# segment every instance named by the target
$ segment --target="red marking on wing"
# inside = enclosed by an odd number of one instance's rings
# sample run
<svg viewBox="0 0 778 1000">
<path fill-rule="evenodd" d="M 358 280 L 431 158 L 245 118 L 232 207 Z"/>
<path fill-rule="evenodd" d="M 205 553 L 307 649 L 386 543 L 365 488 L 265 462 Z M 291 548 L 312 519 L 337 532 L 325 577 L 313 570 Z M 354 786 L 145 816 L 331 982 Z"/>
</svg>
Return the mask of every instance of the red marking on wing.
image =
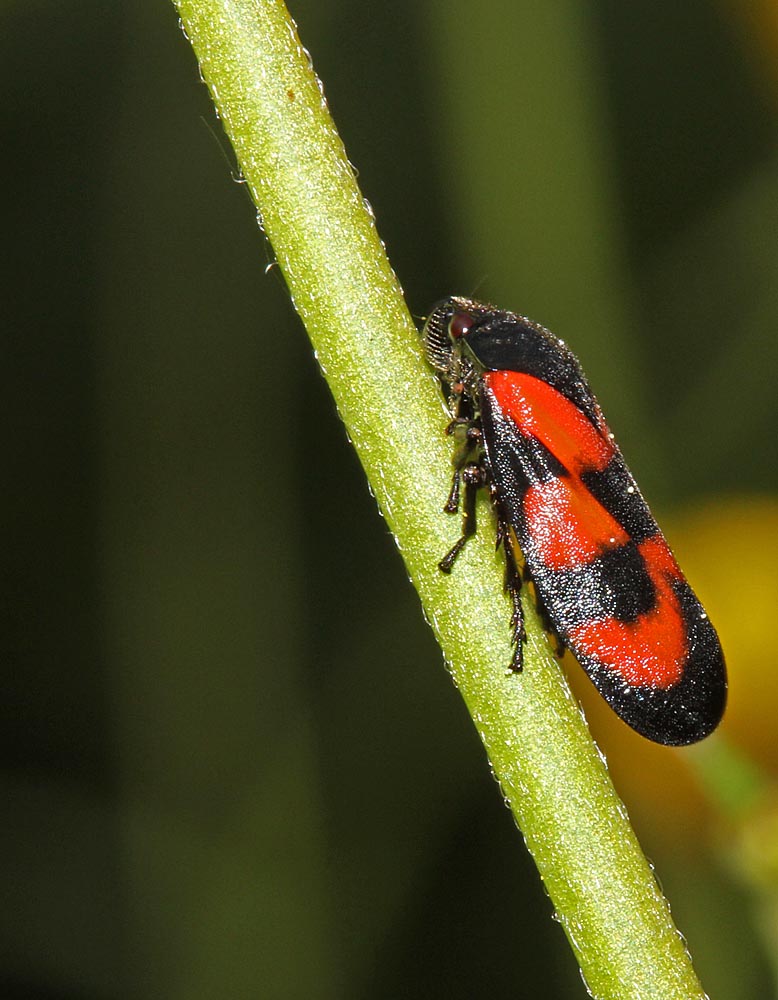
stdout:
<svg viewBox="0 0 778 1000">
<path fill-rule="evenodd" d="M 600 619 L 570 629 L 570 641 L 575 651 L 599 661 L 608 669 L 621 675 L 627 684 L 666 689 L 680 681 L 689 652 L 687 631 L 679 601 L 672 589 L 671 580 L 683 577 L 662 535 L 657 535 L 638 546 L 657 593 L 656 607 L 633 622 L 625 623 L 613 618 Z"/>
<path fill-rule="evenodd" d="M 504 414 L 512 420 L 521 434 L 538 439 L 570 473 L 570 477 L 558 478 L 529 487 L 522 502 L 528 530 L 540 561 L 551 570 L 579 567 L 629 540 L 628 534 L 588 490 L 580 478 L 585 470 L 604 470 L 616 451 L 604 422 L 598 428 L 569 400 L 542 380 L 511 371 L 487 372 L 483 377 Z M 672 588 L 671 580 L 684 578 L 664 538 L 659 533 L 637 547 L 656 590 L 656 604 L 653 610 L 628 623 L 612 617 L 593 620 L 569 630 L 569 641 L 574 651 L 601 663 L 605 668 L 620 675 L 626 684 L 666 689 L 681 680 L 689 652 L 687 630 L 680 603 Z"/>
<path fill-rule="evenodd" d="M 533 549 L 548 568 L 558 570 L 576 567 L 591 561 L 608 549 L 627 544 L 629 536 L 610 513 L 593 497 L 580 480 L 554 479 L 530 487 L 524 496 L 523 507 L 528 532 L 532 539 Z"/>
<path fill-rule="evenodd" d="M 614 454 L 615 447 L 604 426 L 598 429 L 575 405 L 558 391 L 541 380 L 531 376 L 511 371 L 493 371 L 485 373 L 484 381 L 491 390 L 502 411 L 511 418 L 523 434 L 537 438 L 574 475 L 588 469 L 604 469 Z"/>
<path fill-rule="evenodd" d="M 595 558 L 609 548 L 620 546 L 628 542 L 628 535 L 611 514 L 595 499 L 579 477 L 585 469 L 605 469 L 616 449 L 607 432 L 599 429 L 571 402 L 554 388 L 534 377 L 510 371 L 487 372 L 484 378 L 504 414 L 513 421 L 520 433 L 539 440 L 570 473 L 570 477 L 552 480 L 531 486 L 524 497 L 523 504 L 528 530 L 539 558 L 551 569 L 558 570 L 578 566 Z"/>
<path fill-rule="evenodd" d="M 661 575 L 666 574 L 679 580 L 684 580 L 683 574 L 664 537 L 658 534 L 639 545 L 639 550 L 645 561 L 653 580 Z"/>
</svg>

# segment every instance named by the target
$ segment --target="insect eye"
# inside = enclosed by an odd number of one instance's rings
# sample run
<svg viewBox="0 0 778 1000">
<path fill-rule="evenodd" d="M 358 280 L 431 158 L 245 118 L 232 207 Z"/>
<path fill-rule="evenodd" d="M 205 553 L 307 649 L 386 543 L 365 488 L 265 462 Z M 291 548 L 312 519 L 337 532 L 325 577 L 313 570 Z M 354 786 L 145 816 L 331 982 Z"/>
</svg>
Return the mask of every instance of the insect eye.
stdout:
<svg viewBox="0 0 778 1000">
<path fill-rule="evenodd" d="M 468 313 L 462 312 L 455 312 L 452 317 L 449 323 L 449 334 L 455 341 L 466 336 L 473 324 L 474 320 Z"/>
</svg>

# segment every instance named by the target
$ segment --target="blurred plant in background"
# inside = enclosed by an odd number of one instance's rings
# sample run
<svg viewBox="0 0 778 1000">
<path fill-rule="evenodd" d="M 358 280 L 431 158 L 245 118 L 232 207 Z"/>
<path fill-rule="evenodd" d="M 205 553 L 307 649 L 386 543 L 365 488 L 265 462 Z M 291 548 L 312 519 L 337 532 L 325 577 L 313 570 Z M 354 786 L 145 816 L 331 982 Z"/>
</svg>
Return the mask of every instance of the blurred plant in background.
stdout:
<svg viewBox="0 0 778 1000">
<path fill-rule="evenodd" d="M 362 479 L 285 293 L 240 187 L 232 184 L 218 125 L 170 6 L 12 4 L 2 14 L 5 164 L 7 374 L 5 564 L 4 824 L 0 994 L 10 997 L 378 996 L 583 996 L 574 961 L 486 770 L 483 755 Z M 618 3 L 388 5 L 290 3 L 397 271 L 417 314 L 445 293 L 474 293 L 546 323 L 579 353 L 629 461 L 721 635 L 731 673 L 731 704 L 721 733 L 691 752 L 657 749 L 625 729 L 590 692 L 575 663 L 568 670 L 711 996 L 776 996 L 778 917 L 775 853 L 778 684 L 772 636 L 778 554 L 775 438 L 778 307 L 778 25 L 770 5 Z"/>
</svg>

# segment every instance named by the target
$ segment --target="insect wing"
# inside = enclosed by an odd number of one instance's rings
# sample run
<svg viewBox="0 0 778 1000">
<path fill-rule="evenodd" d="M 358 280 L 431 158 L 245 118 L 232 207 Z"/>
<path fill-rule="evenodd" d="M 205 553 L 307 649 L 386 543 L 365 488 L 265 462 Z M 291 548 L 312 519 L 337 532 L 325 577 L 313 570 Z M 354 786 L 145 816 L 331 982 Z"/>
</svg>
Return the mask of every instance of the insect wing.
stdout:
<svg viewBox="0 0 778 1000">
<path fill-rule="evenodd" d="M 545 614 L 554 630 L 575 655 L 599 691 L 621 718 L 645 737 L 666 745 L 683 745 L 702 739 L 718 725 L 726 703 L 726 674 L 718 636 L 678 566 L 609 433 L 596 402 L 583 382 L 588 404 L 585 411 L 544 379 L 517 371 L 497 370 L 483 373 L 480 385 L 480 407 L 484 443 L 499 519 L 513 529 Z"/>
</svg>

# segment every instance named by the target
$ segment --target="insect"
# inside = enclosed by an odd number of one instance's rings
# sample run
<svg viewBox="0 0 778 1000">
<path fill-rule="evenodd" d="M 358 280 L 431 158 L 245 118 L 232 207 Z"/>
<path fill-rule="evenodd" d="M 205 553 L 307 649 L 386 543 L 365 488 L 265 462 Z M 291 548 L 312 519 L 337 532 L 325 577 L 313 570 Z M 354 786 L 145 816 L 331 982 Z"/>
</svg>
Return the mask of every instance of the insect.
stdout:
<svg viewBox="0 0 778 1000">
<path fill-rule="evenodd" d="M 512 597 L 515 652 L 511 668 L 520 672 L 525 634 L 519 591 L 525 578 L 533 583 L 540 614 L 557 639 L 559 652 L 568 647 L 612 709 L 639 734 L 664 745 L 685 745 L 704 738 L 718 725 L 725 707 L 727 686 L 724 660 L 717 634 L 679 567 L 625 463 L 575 356 L 556 336 L 526 317 L 456 296 L 438 303 L 424 324 L 423 337 L 428 360 L 440 378 L 452 418 L 446 431 L 458 440 L 452 487 L 444 510 L 463 513 L 462 535 L 438 566 L 449 574 L 459 553 L 476 530 L 475 506 L 478 489 L 488 488 L 497 521 L 497 543 L 506 553 L 506 588 Z"/>
</svg>

